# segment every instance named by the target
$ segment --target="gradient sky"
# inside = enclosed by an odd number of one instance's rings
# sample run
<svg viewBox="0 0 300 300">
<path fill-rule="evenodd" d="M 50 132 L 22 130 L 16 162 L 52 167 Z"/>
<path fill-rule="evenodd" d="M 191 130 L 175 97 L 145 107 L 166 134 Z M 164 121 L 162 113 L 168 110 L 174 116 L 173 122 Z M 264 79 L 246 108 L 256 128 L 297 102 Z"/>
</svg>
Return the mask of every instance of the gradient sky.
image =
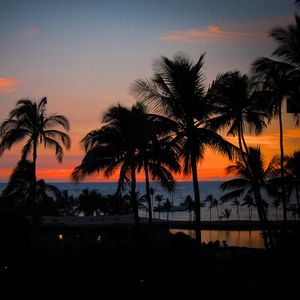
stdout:
<svg viewBox="0 0 300 300">
<path fill-rule="evenodd" d="M 238 70 L 248 73 L 250 63 L 259 56 L 269 56 L 276 45 L 266 34 L 274 26 L 287 24 L 293 21 L 295 10 L 292 0 L 222 0 L 193 0 L 109 1 L 93 0 L 35 1 L 0 0 L 0 123 L 4 120 L 20 98 L 28 98 L 38 100 L 47 95 L 48 100 L 48 111 L 66 115 L 71 123 L 72 150 L 65 153 L 63 164 L 56 163 L 51 152 L 39 148 L 38 167 L 38 177 L 56 181 L 68 181 L 73 168 L 80 163 L 83 153 L 79 143 L 86 133 L 100 126 L 100 120 L 104 111 L 112 105 L 118 103 L 131 106 L 135 101 L 129 94 L 129 87 L 135 79 L 151 77 L 153 61 L 163 55 L 172 58 L 175 54 L 184 53 L 195 60 L 206 51 L 205 71 L 209 85 L 217 73 L 232 70 Z M 208 151 L 205 160 L 199 168 L 199 174 L 201 179 L 220 179 L 225 175 L 224 167 L 228 165 L 228 160 Z M 250 145 L 261 145 L 267 160 L 273 155 L 279 153 L 278 138 L 278 127 L 274 123 L 260 137 L 246 136 Z M 299 134 L 300 129 L 294 127 L 292 119 L 288 117 L 285 120 L 285 145 L 287 155 L 300 148 Z M 7 180 L 12 169 L 20 157 L 20 147 L 16 146 L 0 158 L 0 180 Z M 178 180 L 189 180 L 179 175 Z"/>
</svg>

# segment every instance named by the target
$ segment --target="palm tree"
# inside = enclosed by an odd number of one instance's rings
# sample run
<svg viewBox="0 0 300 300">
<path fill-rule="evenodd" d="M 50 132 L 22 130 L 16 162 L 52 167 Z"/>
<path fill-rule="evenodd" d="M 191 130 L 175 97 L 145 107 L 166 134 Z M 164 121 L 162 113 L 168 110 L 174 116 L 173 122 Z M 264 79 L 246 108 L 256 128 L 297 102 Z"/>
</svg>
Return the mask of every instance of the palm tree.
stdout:
<svg viewBox="0 0 300 300">
<path fill-rule="evenodd" d="M 204 201 L 209 203 L 210 219 L 211 222 L 211 210 L 213 207 L 217 207 L 217 215 L 219 220 L 218 202 L 218 200 L 211 194 L 209 194 Z"/>
<path fill-rule="evenodd" d="M 100 214 L 100 204 L 103 199 L 101 193 L 97 193 L 97 191 L 93 190 L 89 191 L 88 189 L 83 189 L 77 198 L 78 205 L 77 206 L 76 211 L 76 215 L 80 214 L 78 213 L 83 213 L 84 216 L 95 216 L 93 215 L 99 216 Z"/>
<path fill-rule="evenodd" d="M 232 204 L 231 205 L 236 207 L 236 212 L 238 219 L 239 221 L 240 219 L 240 210 L 239 212 L 240 205 L 240 201 L 236 198 L 235 197 L 232 201 Z"/>
<path fill-rule="evenodd" d="M 63 216 L 75 216 L 75 206 L 76 198 L 72 195 L 69 194 L 68 190 L 63 190 L 61 194 L 61 197 L 59 198 L 57 203 L 58 209 Z"/>
<path fill-rule="evenodd" d="M 34 171 L 34 176 L 33 181 L 36 182 L 36 172 L 37 152 L 38 144 L 43 144 L 45 148 L 51 148 L 55 150 L 55 154 L 58 161 L 61 162 L 63 158 L 64 151 L 62 145 L 69 149 L 71 144 L 70 138 L 66 133 L 53 128 L 60 126 L 69 131 L 69 121 L 65 116 L 61 115 L 53 114 L 49 116 L 46 113 L 47 98 L 42 98 L 40 102 L 37 103 L 27 99 L 23 99 L 18 101 L 15 108 L 10 113 L 9 118 L 0 125 L 0 135 L 1 139 L 0 146 L 0 156 L 2 156 L 5 150 L 9 150 L 15 144 L 25 140 L 27 140 L 22 150 L 22 159 L 26 159 L 31 152 Z"/>
<path fill-rule="evenodd" d="M 175 182 L 171 172 L 175 172 L 176 173 L 180 171 L 180 166 L 176 148 L 172 141 L 172 134 L 174 127 L 174 123 L 169 121 L 167 118 L 157 115 L 148 113 L 146 108 L 143 104 L 139 103 L 136 106 L 136 112 L 135 117 L 138 124 L 141 135 L 139 143 L 137 146 L 138 152 L 137 151 L 138 172 L 143 171 L 145 175 L 146 197 L 148 205 L 149 219 L 150 225 L 152 222 L 152 205 L 151 201 L 150 176 L 152 180 L 159 180 L 163 188 L 166 188 L 169 192 L 174 190 Z"/>
<path fill-rule="evenodd" d="M 252 218 L 252 211 L 253 207 L 257 206 L 255 204 L 254 198 L 249 194 L 245 194 L 247 195 L 243 198 L 244 202 L 240 205 L 245 206 L 245 204 L 248 208 L 249 219 L 251 222 Z"/>
<path fill-rule="evenodd" d="M 161 204 L 164 199 L 162 194 L 157 194 L 155 197 L 155 201 L 159 202 L 158 203 L 157 209 L 159 214 L 159 220 L 160 218 Z"/>
<path fill-rule="evenodd" d="M 212 207 L 216 207 L 217 214 L 217 218 L 219 221 L 219 202 L 217 198 L 213 198 L 212 201 L 211 205 Z"/>
<path fill-rule="evenodd" d="M 100 171 L 104 171 L 104 176 L 109 177 L 118 169 L 120 170 L 118 183 L 117 194 L 120 194 L 122 188 L 125 182 L 129 183 L 131 187 L 130 193 L 131 197 L 135 222 L 138 226 L 139 222 L 138 207 L 138 202 L 136 196 L 136 173 L 144 168 L 146 179 L 146 189 L 150 218 L 152 213 L 149 182 L 149 173 L 152 179 L 159 179 L 162 185 L 170 190 L 174 187 L 175 181 L 170 170 L 179 171 L 179 165 L 172 147 L 167 147 L 168 143 L 168 137 L 164 135 L 169 131 L 163 117 L 147 114 L 146 109 L 140 102 L 130 108 L 130 109 L 120 105 L 111 107 L 104 115 L 102 127 L 87 134 L 82 141 L 86 152 L 81 164 L 74 169 L 72 176 L 74 180 L 78 181 L 89 175 Z M 158 135 L 162 135 L 162 140 L 158 139 Z"/>
<path fill-rule="evenodd" d="M 251 83 L 247 75 L 242 75 L 239 71 L 234 72 L 227 72 L 223 74 L 219 74 L 208 91 L 208 97 L 214 106 L 217 116 L 212 119 L 212 125 L 218 129 L 226 127 L 228 128 L 227 135 L 238 137 L 238 143 L 242 156 L 245 162 L 244 153 L 248 154 L 248 148 L 245 140 L 244 133 L 247 128 L 251 134 L 254 130 L 255 134 L 260 134 L 266 125 L 264 119 L 266 115 L 258 105 L 256 91 L 251 87 Z"/>
<path fill-rule="evenodd" d="M 22 160 L 25 160 L 32 152 L 33 174 L 30 196 L 34 208 L 32 216 L 33 216 L 33 223 L 37 225 L 37 214 L 38 216 L 35 194 L 37 181 L 36 176 L 37 152 L 39 144 L 43 144 L 45 148 L 51 148 L 55 150 L 55 154 L 58 161 L 61 162 L 63 158 L 64 153 L 62 145 L 69 149 L 71 145 L 70 137 L 64 132 L 54 128 L 60 125 L 64 130 L 69 130 L 69 122 L 66 116 L 54 114 L 48 116 L 46 113 L 47 99 L 43 97 L 38 104 L 28 99 L 23 99 L 18 101 L 15 108 L 9 113 L 9 118 L 0 125 L 0 136 L 1 140 L 0 145 L 0 156 L 2 156 L 5 150 L 10 150 L 13 145 L 26 140 L 24 147 L 22 149 Z"/>
<path fill-rule="evenodd" d="M 227 222 L 228 221 L 231 215 L 231 209 L 227 209 L 227 207 L 224 211 L 224 212 L 221 213 L 221 217 L 219 218 L 226 218 Z"/>
<path fill-rule="evenodd" d="M 154 195 L 156 191 L 155 188 L 151 187 L 150 186 L 149 193 L 150 191 L 151 201 L 151 207 L 152 209 L 153 207 L 153 201 Z M 155 217 L 153 208 L 152 210 L 153 214 L 154 219 Z"/>
<path fill-rule="evenodd" d="M 195 204 L 191 196 L 189 195 L 188 194 L 185 198 L 184 203 L 185 206 L 189 212 L 189 221 L 192 221 L 192 212 L 194 212 L 195 206 Z"/>
<path fill-rule="evenodd" d="M 256 60 L 253 65 L 253 70 L 261 83 L 263 88 L 267 93 L 266 98 L 267 104 L 271 109 L 269 112 L 270 119 L 275 116 L 279 115 L 280 139 L 280 144 L 281 184 L 282 188 L 281 195 L 283 205 L 284 219 L 286 222 L 287 218 L 287 209 L 285 196 L 284 177 L 284 154 L 283 135 L 282 112 L 282 104 L 285 98 L 288 104 L 293 106 L 296 123 L 296 125 L 299 125 L 299 121 L 300 103 L 299 99 L 300 57 L 300 16 L 295 15 L 295 24 L 273 28 L 270 32 L 270 36 L 276 41 L 278 45 L 271 55 L 279 60 L 275 60 L 263 57 Z"/>
<path fill-rule="evenodd" d="M 284 152 L 283 129 L 283 120 L 282 105 L 287 96 L 293 88 L 294 82 L 293 68 L 289 65 L 285 63 L 266 58 L 258 58 L 253 65 L 253 72 L 254 72 L 259 85 L 261 85 L 262 90 L 261 94 L 265 103 L 266 111 L 269 116 L 269 123 L 273 118 L 278 116 L 280 139 L 280 157 L 281 179 L 281 198 L 283 206 L 284 220 L 287 221 L 287 209 L 285 196 L 284 173 Z"/>
<path fill-rule="evenodd" d="M 265 247 L 268 248 L 273 245 L 273 241 L 269 227 L 263 199 L 261 194 L 261 190 L 268 187 L 268 180 L 273 174 L 277 168 L 276 157 L 273 158 L 266 169 L 264 167 L 264 160 L 261 151 L 259 147 L 255 148 L 249 147 L 249 156 L 247 156 L 247 164 L 238 160 L 235 165 L 227 166 L 227 173 L 236 175 L 239 178 L 232 179 L 221 184 L 221 188 L 224 190 L 233 189 L 233 190 L 224 195 L 220 199 L 221 202 L 225 202 L 232 199 L 238 198 L 244 194 L 254 196 L 258 214 L 262 228 Z"/>
<path fill-rule="evenodd" d="M 300 181 L 300 151 L 295 151 L 292 156 L 287 156 L 285 159 L 285 163 L 284 167 L 286 174 L 286 181 L 290 187 L 291 189 L 295 189 L 296 200 L 297 204 L 298 211 L 300 211 L 299 191 Z"/>
<path fill-rule="evenodd" d="M 35 168 L 34 163 L 25 159 L 21 159 L 11 174 L 9 181 L 1 196 L 0 203 L 1 212 L 10 217 L 22 216 L 23 217 L 28 215 L 32 216 L 33 244 L 34 250 L 37 251 L 38 241 L 38 230 L 41 214 L 47 214 L 55 215 L 59 213 L 56 205 L 55 205 L 62 195 L 58 188 L 52 185 L 46 183 L 42 179 L 35 181 Z M 54 197 L 54 199 L 48 195 L 49 191 Z"/>
<path fill-rule="evenodd" d="M 282 61 L 291 64 L 295 66 L 300 67 L 300 16 L 296 14 L 295 17 L 295 24 L 290 24 L 286 26 L 280 26 L 273 28 L 270 32 L 270 37 L 274 39 L 278 44 L 277 48 L 273 51 L 272 56 L 278 57 Z"/>
<path fill-rule="evenodd" d="M 198 162 L 204 158 L 206 148 L 209 147 L 231 157 L 233 152 L 234 146 L 226 141 L 217 133 L 209 128 L 208 121 L 213 112 L 211 104 L 207 101 L 204 82 L 203 65 L 204 53 L 195 64 L 184 56 L 177 56 L 172 60 L 162 56 L 154 68 L 154 77 L 150 80 L 137 80 L 131 90 L 135 97 L 149 104 L 154 111 L 172 120 L 176 126 L 176 136 L 175 140 L 179 146 L 181 156 L 183 160 L 183 170 L 184 174 L 192 174 L 195 203 L 196 239 L 201 242 L 201 230 L 200 195 L 198 181 L 198 172 L 197 168 Z"/>
<path fill-rule="evenodd" d="M 167 198 L 163 205 L 164 210 L 168 211 L 167 212 L 167 222 L 169 219 L 169 213 L 172 206 L 171 202 L 170 202 L 169 198 Z"/>
<path fill-rule="evenodd" d="M 55 204 L 54 199 L 57 201 L 63 196 L 59 189 L 55 186 L 47 183 L 41 179 L 34 182 L 34 166 L 33 162 L 24 159 L 19 161 L 12 173 L 6 188 L 2 192 L 2 197 L 6 203 L 6 208 L 8 208 L 11 213 L 16 214 L 31 215 L 35 209 L 40 213 L 55 214 L 57 213 L 57 208 Z M 31 200 L 33 187 L 36 202 L 36 206 Z M 51 197 L 47 194 L 51 194 L 54 198 Z"/>
</svg>

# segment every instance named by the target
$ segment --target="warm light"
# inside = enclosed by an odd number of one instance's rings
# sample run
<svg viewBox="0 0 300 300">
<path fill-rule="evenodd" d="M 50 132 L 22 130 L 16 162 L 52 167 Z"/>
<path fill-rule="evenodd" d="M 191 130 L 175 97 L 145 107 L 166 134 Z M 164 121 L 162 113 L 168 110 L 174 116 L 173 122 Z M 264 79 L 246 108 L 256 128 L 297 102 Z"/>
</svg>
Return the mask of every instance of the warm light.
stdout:
<svg viewBox="0 0 300 300">
<path fill-rule="evenodd" d="M 63 234 L 59 234 L 59 236 L 58 236 L 60 241 L 63 241 L 64 237 L 63 238 Z"/>
<path fill-rule="evenodd" d="M 101 241 L 102 237 L 101 239 L 101 235 L 98 235 L 97 240 L 98 242 Z"/>
</svg>

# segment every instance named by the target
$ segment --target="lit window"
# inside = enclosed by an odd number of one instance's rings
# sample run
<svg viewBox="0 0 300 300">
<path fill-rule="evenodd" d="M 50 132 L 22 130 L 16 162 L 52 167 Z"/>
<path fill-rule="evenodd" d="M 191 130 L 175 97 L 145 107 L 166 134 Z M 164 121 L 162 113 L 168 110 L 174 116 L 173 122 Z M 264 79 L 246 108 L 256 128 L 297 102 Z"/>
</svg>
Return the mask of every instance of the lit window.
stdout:
<svg viewBox="0 0 300 300">
<path fill-rule="evenodd" d="M 59 238 L 60 241 L 63 241 L 64 237 L 63 238 L 63 234 L 59 234 L 58 238 Z"/>
</svg>

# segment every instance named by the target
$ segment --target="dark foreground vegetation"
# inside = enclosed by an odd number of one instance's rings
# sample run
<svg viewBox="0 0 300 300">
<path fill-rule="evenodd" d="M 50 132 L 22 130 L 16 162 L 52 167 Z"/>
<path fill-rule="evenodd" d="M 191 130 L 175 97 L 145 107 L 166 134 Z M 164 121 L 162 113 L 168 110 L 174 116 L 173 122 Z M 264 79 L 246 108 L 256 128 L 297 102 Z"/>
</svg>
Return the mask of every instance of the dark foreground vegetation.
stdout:
<svg viewBox="0 0 300 300">
<path fill-rule="evenodd" d="M 133 235 L 131 239 L 126 239 L 119 236 L 109 238 L 90 244 L 81 243 L 79 249 L 64 247 L 57 251 L 51 251 L 40 244 L 37 248 L 32 247 L 31 230 L 30 225 L 22 225 L 22 230 L 11 227 L 1 231 L 4 242 L 1 247 L 0 274 L 1 290 L 12 293 L 22 291 L 24 295 L 38 295 L 42 297 L 50 293 L 60 294 L 65 293 L 71 296 L 83 293 L 87 296 L 94 295 L 103 299 L 161 299 L 208 299 L 213 298 L 268 299 L 280 295 L 288 299 L 297 291 L 298 276 L 293 272 L 299 270 L 300 232 L 296 231 L 277 236 L 277 246 L 271 250 L 232 247 L 221 241 L 217 241 L 202 245 L 182 233 L 170 234 L 169 238 L 162 240 L 150 238 L 143 232 L 139 232 Z"/>
</svg>

